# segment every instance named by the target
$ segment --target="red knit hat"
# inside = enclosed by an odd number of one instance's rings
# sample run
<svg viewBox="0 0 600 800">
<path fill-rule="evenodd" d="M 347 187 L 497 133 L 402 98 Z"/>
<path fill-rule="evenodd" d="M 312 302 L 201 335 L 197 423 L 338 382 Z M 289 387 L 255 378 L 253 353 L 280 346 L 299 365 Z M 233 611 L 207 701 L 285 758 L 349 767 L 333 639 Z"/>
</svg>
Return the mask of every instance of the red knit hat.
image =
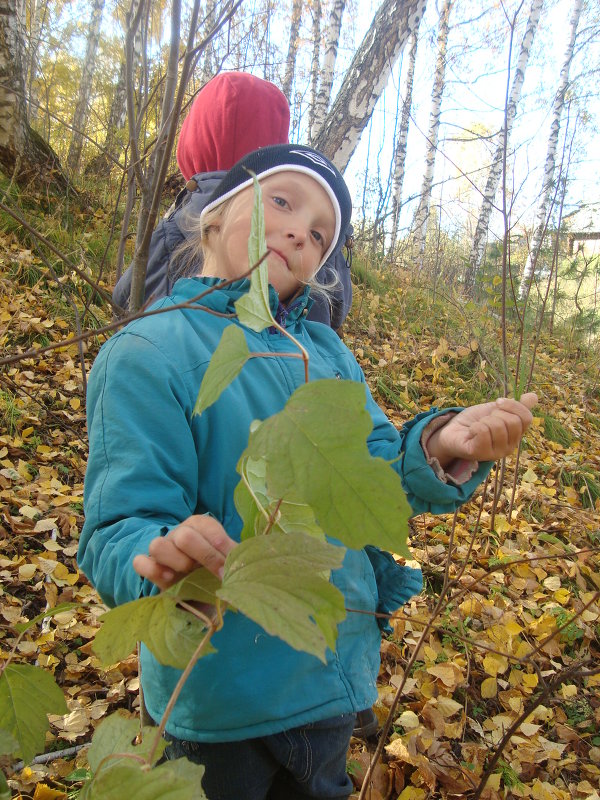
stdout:
<svg viewBox="0 0 600 800">
<path fill-rule="evenodd" d="M 288 102 L 284 95 L 274 84 L 247 73 L 227 72 L 218 75 L 209 81 L 196 97 L 182 126 L 177 147 L 177 159 L 180 170 L 186 180 L 198 173 L 230 169 L 237 161 L 248 153 L 260 147 L 288 142 L 290 115 Z"/>
</svg>

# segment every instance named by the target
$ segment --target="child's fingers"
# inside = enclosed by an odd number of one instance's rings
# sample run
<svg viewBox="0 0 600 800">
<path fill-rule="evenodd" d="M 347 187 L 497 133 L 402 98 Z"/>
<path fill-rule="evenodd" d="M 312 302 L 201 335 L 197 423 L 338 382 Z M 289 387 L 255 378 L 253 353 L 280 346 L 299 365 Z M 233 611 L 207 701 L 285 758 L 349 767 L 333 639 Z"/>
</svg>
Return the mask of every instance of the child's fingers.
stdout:
<svg viewBox="0 0 600 800">
<path fill-rule="evenodd" d="M 183 573 L 185 574 L 193 570 L 198 564 L 184 552 L 179 549 L 171 531 L 167 536 L 154 538 L 150 543 L 148 551 L 150 557 L 163 566 L 171 569 L 175 572 Z"/>
<path fill-rule="evenodd" d="M 201 516 L 192 516 L 186 520 L 169 533 L 167 538 L 172 540 L 180 552 L 197 564 L 203 566 L 214 574 L 220 577 L 227 554 L 236 546 L 236 542 L 229 537 L 220 523 L 211 517 Z"/>
<path fill-rule="evenodd" d="M 154 559 L 145 555 L 136 555 L 133 560 L 133 566 L 135 570 L 140 576 L 149 580 L 163 590 L 177 582 L 182 577 L 169 568 L 160 564 Z"/>
<path fill-rule="evenodd" d="M 538 398 L 537 394 L 533 392 L 529 392 L 521 396 L 520 401 L 523 405 L 525 405 L 527 409 L 532 409 L 538 402 Z"/>
</svg>

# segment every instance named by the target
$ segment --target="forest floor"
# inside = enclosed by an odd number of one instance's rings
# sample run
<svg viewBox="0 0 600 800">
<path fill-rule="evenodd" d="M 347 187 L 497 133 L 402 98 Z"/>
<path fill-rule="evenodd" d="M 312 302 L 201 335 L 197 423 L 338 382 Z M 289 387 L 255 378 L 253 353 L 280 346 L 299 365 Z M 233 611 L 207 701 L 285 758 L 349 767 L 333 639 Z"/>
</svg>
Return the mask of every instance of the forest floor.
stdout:
<svg viewBox="0 0 600 800">
<path fill-rule="evenodd" d="M 392 619 L 393 633 L 384 638 L 376 715 L 383 725 L 396 693 L 400 692 L 385 750 L 366 796 L 372 800 L 412 800 L 473 796 L 494 753 L 501 748 L 481 796 L 487 798 L 530 797 L 536 800 L 600 800 L 600 674 L 585 674 L 600 664 L 600 383 L 597 354 L 567 348 L 564 335 L 539 341 L 531 385 L 541 398 L 518 460 L 513 456 L 454 518 L 419 516 L 412 521 L 411 547 L 424 572 L 425 590 Z M 51 718 L 45 749 L 56 757 L 26 766 L 2 763 L 15 797 L 58 798 L 75 795 L 87 768 L 85 747 L 66 757 L 64 749 L 89 742 L 96 726 L 117 708 L 136 715 L 139 688 L 135 655 L 104 670 L 93 652 L 93 638 L 104 608 L 75 561 L 82 520 L 83 482 L 87 452 L 83 371 L 77 346 L 70 345 L 1 368 L 0 385 L 0 658 L 42 666 L 53 673 L 68 701 L 69 715 Z M 374 280 L 369 287 L 356 286 L 353 312 L 343 335 L 363 368 L 374 396 L 399 426 L 418 410 L 479 402 L 502 393 L 500 323 L 493 309 L 463 307 L 402 282 Z M 0 279 L 0 356 L 60 341 L 74 330 L 73 310 L 35 269 L 33 253 L 8 242 L 5 249 L 6 277 Z M 358 789 L 375 743 L 353 739 L 347 767 Z M 18 639 L 15 626 L 64 601 L 82 604 L 34 626 Z M 85 371 L 89 370 L 99 342 L 85 344 Z M 410 669 L 406 668 L 427 623 L 431 624 Z M 524 347 L 523 373 L 530 371 L 533 350 Z M 443 602 L 434 619 L 433 612 L 443 591 Z M 516 353 L 518 340 L 509 341 L 509 350 Z M 44 795 L 42 784 L 57 792 Z"/>
</svg>

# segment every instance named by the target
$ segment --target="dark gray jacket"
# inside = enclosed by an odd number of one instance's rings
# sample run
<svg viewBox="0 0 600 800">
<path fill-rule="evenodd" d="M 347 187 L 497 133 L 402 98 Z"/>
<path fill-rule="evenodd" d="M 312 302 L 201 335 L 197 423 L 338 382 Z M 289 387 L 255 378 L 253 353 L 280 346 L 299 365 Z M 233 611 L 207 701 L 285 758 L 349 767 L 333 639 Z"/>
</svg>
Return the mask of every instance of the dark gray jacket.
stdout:
<svg viewBox="0 0 600 800">
<path fill-rule="evenodd" d="M 189 231 L 186 227 L 186 217 L 199 215 L 213 192 L 226 173 L 222 171 L 196 174 L 192 179 L 198 187 L 191 192 L 186 188 L 181 191 L 172 207 L 158 224 L 152 235 L 145 284 L 145 301 L 154 301 L 171 294 L 174 283 L 181 277 L 191 277 L 184 261 L 180 262 L 172 258 L 174 252 L 188 237 Z M 335 275 L 339 280 L 330 294 L 330 299 L 319 293 L 312 294 L 314 302 L 308 314 L 308 320 L 325 323 L 336 330 L 341 327 L 350 309 L 352 301 L 352 289 L 349 263 L 339 249 L 329 259 L 318 273 L 318 279 L 322 284 L 332 283 Z M 132 275 L 130 266 L 117 283 L 113 292 L 113 301 L 124 309 L 128 307 Z M 194 263 L 193 273 L 198 274 L 198 262 Z M 347 236 L 353 234 L 350 227 Z"/>
</svg>

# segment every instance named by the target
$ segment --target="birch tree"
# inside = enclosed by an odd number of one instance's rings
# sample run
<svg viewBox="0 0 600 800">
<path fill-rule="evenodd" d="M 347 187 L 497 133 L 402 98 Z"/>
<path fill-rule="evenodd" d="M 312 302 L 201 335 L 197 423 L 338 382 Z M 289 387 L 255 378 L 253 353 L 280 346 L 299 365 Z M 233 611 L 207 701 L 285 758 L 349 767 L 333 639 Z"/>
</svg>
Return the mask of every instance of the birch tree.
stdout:
<svg viewBox="0 0 600 800">
<path fill-rule="evenodd" d="M 357 145 L 362 132 L 370 120 L 374 107 L 382 92 L 401 51 L 416 23 L 423 15 L 427 0 L 383 0 L 344 77 L 342 84 L 330 111 L 315 137 L 314 146 L 326 154 L 343 172 Z"/>
<path fill-rule="evenodd" d="M 23 62 L 24 48 L 23 20 L 19 18 L 17 11 L 17 0 L 2 0 L 0 19 L 0 169 L 19 184 L 24 185 L 33 180 L 38 184 L 46 183 L 64 191 L 68 185 L 57 157 L 52 149 L 30 126 L 27 120 L 27 114 Z"/>
<path fill-rule="evenodd" d="M 321 31 L 322 6 L 320 0 L 313 0 L 312 7 L 312 40 L 313 46 L 310 75 L 310 100 L 308 118 L 309 142 L 312 142 L 313 134 L 315 127 L 315 116 L 317 101 L 319 81 L 320 63 Z"/>
<path fill-rule="evenodd" d="M 418 26 L 421 20 L 417 20 L 417 29 L 411 32 L 409 42 L 408 64 L 405 81 L 405 92 L 402 104 L 401 116 L 398 135 L 394 152 L 394 166 L 392 188 L 392 220 L 391 243 L 393 248 L 397 238 L 399 219 L 400 214 L 405 167 L 410 116 L 412 105 L 412 95 L 418 43 Z"/>
<path fill-rule="evenodd" d="M 421 267 L 424 254 L 435 163 L 438 141 L 442 99 L 444 90 L 447 46 L 449 31 L 449 20 L 454 0 L 445 0 L 440 15 L 437 42 L 437 53 L 434 79 L 426 151 L 426 164 L 421 188 L 419 204 L 414 218 L 413 225 L 416 245 Z"/>
<path fill-rule="evenodd" d="M 531 245 L 524 269 L 518 297 L 522 301 L 527 294 L 535 269 L 546 227 L 551 196 L 554 185 L 555 161 L 563 108 L 565 103 L 565 98 L 569 82 L 569 73 L 573 55 L 578 25 L 583 5 L 583 0 L 574 0 L 570 18 L 568 39 L 563 63 L 560 73 L 558 85 L 553 104 L 542 186 Z"/>
<path fill-rule="evenodd" d="M 83 142 L 83 132 L 86 126 L 89 113 L 89 107 L 92 90 L 92 83 L 96 62 L 96 56 L 100 32 L 101 23 L 105 0 L 93 0 L 91 21 L 87 37 L 86 48 L 83 64 L 78 96 L 72 120 L 72 134 L 67 159 L 67 167 L 72 175 L 78 170 L 80 161 Z"/>
<path fill-rule="evenodd" d="M 532 0 L 528 17 L 515 68 L 513 79 L 505 109 L 505 117 L 496 149 L 488 173 L 470 255 L 470 260 L 465 277 L 465 285 L 467 293 L 472 294 L 484 255 L 489 222 L 495 196 L 500 182 L 506 149 L 516 115 L 530 53 L 537 29 L 543 5 L 543 0 Z M 516 14 L 511 25 L 511 45 L 516 23 Z"/>
<path fill-rule="evenodd" d="M 309 141 L 313 141 L 324 121 L 331 101 L 331 93 L 333 82 L 343 15 L 345 8 L 346 0 L 334 0 L 325 36 L 324 55 L 321 70 L 319 89 L 317 93 L 312 122 L 309 133 Z"/>
<path fill-rule="evenodd" d="M 286 59 L 285 70 L 282 86 L 283 93 L 291 103 L 291 93 L 294 79 L 299 38 L 299 34 L 302 12 L 302 0 L 292 0 L 292 5 L 288 51 Z"/>
</svg>

